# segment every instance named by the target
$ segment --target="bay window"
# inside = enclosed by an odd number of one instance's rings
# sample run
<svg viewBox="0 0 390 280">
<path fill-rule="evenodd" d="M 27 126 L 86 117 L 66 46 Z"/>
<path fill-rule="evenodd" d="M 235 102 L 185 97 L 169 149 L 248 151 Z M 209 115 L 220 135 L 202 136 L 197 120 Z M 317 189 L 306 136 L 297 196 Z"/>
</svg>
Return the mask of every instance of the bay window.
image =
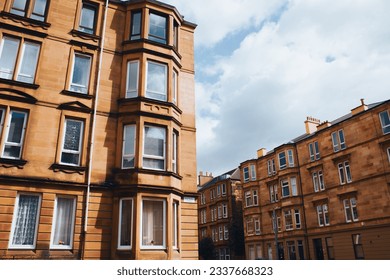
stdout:
<svg viewBox="0 0 390 280">
<path fill-rule="evenodd" d="M 166 237 L 166 200 L 160 200 L 144 199 L 142 202 L 141 230 L 141 249 L 165 249 L 166 245 L 165 239 Z"/>
<path fill-rule="evenodd" d="M 167 17 L 151 12 L 149 15 L 149 30 L 148 39 L 158 43 L 167 44 Z"/>
<path fill-rule="evenodd" d="M 80 164 L 81 154 L 82 142 L 84 127 L 84 122 L 79 120 L 71 119 L 66 119 L 65 122 L 63 139 L 62 146 L 60 162 L 62 164 L 68 165 L 79 166 Z"/>
<path fill-rule="evenodd" d="M 131 249 L 132 247 L 132 241 L 133 219 L 133 199 L 131 198 L 122 198 L 121 200 L 120 198 L 119 209 L 119 220 L 118 227 L 119 225 L 118 234 L 118 249 Z"/>
<path fill-rule="evenodd" d="M 162 101 L 167 101 L 167 66 L 163 64 L 154 62 L 148 61 L 147 66 L 147 72 L 146 93 L 146 97 L 149 98 Z"/>
<path fill-rule="evenodd" d="M 75 217 L 76 199 L 68 197 L 57 197 L 55 203 L 53 218 L 52 229 L 50 249 L 72 249 L 73 245 L 73 237 Z"/>
<path fill-rule="evenodd" d="M 36 245 L 36 240 L 38 229 L 39 218 L 41 201 L 41 196 L 38 194 L 27 193 L 25 194 L 17 194 L 16 201 L 13 218 L 11 233 L 9 241 L 9 249 L 34 249 Z"/>
<path fill-rule="evenodd" d="M 161 127 L 149 126 L 145 126 L 144 131 L 144 138 L 143 161 L 143 167 L 148 169 L 159 170 L 165 170 L 165 154 L 166 146 L 165 148 L 166 142 L 166 129 Z"/>
</svg>

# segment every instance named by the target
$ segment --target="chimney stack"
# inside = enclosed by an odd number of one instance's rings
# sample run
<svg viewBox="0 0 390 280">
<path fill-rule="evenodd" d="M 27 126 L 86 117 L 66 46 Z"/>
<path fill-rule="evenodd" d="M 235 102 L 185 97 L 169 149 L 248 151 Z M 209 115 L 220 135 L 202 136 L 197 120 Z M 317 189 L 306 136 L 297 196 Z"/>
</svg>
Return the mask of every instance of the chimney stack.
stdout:
<svg viewBox="0 0 390 280">
<path fill-rule="evenodd" d="M 260 158 L 266 155 L 267 152 L 265 148 L 262 148 L 258 150 L 257 153 L 257 157 Z"/>
<path fill-rule="evenodd" d="M 306 133 L 309 134 L 311 134 L 317 131 L 317 126 L 320 125 L 320 120 L 312 117 L 307 117 L 307 120 L 304 122 L 305 124 Z"/>
<path fill-rule="evenodd" d="M 364 103 L 364 99 L 362 99 L 364 98 L 360 99 L 361 103 L 361 105 L 351 110 L 352 115 L 355 115 L 359 113 L 367 110 L 368 108 L 368 106 Z"/>
</svg>

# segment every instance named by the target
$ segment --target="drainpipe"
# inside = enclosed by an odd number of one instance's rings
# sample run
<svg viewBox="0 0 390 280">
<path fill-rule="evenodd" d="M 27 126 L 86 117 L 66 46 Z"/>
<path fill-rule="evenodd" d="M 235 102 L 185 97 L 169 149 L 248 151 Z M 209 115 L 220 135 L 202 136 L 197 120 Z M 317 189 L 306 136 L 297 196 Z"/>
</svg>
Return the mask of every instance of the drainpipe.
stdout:
<svg viewBox="0 0 390 280">
<path fill-rule="evenodd" d="M 104 13 L 103 20 L 102 34 L 100 42 L 100 49 L 98 71 L 97 76 L 95 97 L 94 100 L 94 105 L 93 114 L 90 143 L 89 152 L 88 170 L 87 183 L 87 190 L 85 206 L 85 214 L 83 234 L 84 234 L 84 240 L 82 255 L 82 259 L 84 259 L 86 241 L 86 237 L 88 226 L 88 218 L 89 206 L 91 183 L 93 160 L 94 143 L 96 126 L 96 122 L 97 108 L 99 97 L 100 86 L 101 70 L 102 66 L 103 54 L 105 39 L 105 35 L 107 16 L 108 6 L 109 0 L 106 0 Z"/>
</svg>

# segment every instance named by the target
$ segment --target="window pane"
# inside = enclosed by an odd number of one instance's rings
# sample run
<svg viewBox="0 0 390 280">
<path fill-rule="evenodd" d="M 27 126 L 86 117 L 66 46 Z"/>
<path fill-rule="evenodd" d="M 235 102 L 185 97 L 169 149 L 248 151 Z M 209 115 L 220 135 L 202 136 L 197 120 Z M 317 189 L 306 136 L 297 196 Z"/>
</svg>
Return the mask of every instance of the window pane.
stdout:
<svg viewBox="0 0 390 280">
<path fill-rule="evenodd" d="M 165 236 L 164 232 L 165 228 L 164 209 L 164 201 L 157 201 L 143 200 L 142 219 L 142 246 L 165 246 L 164 238 Z"/>
<path fill-rule="evenodd" d="M 147 82 L 146 97 L 163 101 L 167 101 L 167 69 L 165 65 L 151 62 L 148 62 Z"/>
<path fill-rule="evenodd" d="M 279 154 L 279 168 L 281 169 L 285 168 L 287 163 L 286 161 L 286 157 L 285 152 L 283 152 Z"/>
<path fill-rule="evenodd" d="M 343 130 L 341 130 L 337 133 L 339 134 L 340 145 L 341 149 L 345 149 L 346 148 L 344 135 Z"/>
<path fill-rule="evenodd" d="M 96 8 L 90 5 L 83 4 L 83 6 L 81 14 L 81 18 L 79 28 L 80 31 L 92 34 L 94 33 L 95 10 L 95 9 Z"/>
<path fill-rule="evenodd" d="M 130 39 L 132 40 L 136 40 L 141 38 L 141 12 L 135 12 L 133 13 L 132 14 L 131 31 L 131 35 Z"/>
<path fill-rule="evenodd" d="M 137 61 L 130 61 L 129 63 L 128 61 L 127 76 L 127 85 L 126 98 L 138 97 L 138 81 L 139 77 L 138 76 L 139 62 Z"/>
<path fill-rule="evenodd" d="M 13 228 L 13 234 L 11 246 L 34 246 L 35 242 L 36 231 L 39 209 L 39 203 L 40 197 L 31 195 L 19 195 L 17 210 L 15 213 L 16 217 L 13 218 L 15 222 Z"/>
<path fill-rule="evenodd" d="M 25 16 L 26 8 L 26 6 L 27 0 L 14 0 L 13 5 L 10 11 L 11 13 L 22 16 Z"/>
<path fill-rule="evenodd" d="M 21 147 L 22 145 L 25 126 L 25 122 L 27 114 L 22 112 L 12 111 L 10 114 L 11 118 L 9 124 L 8 130 L 8 134 L 6 142 L 4 148 L 3 157 L 10 158 L 19 159 L 21 155 Z"/>
<path fill-rule="evenodd" d="M 382 130 L 384 134 L 390 133 L 390 119 L 388 111 L 385 111 L 380 113 L 380 118 L 381 122 Z"/>
<path fill-rule="evenodd" d="M 63 149 L 61 157 L 61 163 L 69 164 L 74 165 L 79 165 L 81 140 L 83 128 L 83 122 L 74 120 L 66 120 L 65 127 L 65 132 L 63 144 Z"/>
<path fill-rule="evenodd" d="M 90 66 L 91 58 L 92 57 L 75 54 L 74 59 L 74 61 L 72 79 L 70 90 L 73 91 L 81 93 L 87 93 L 88 91 L 88 87 L 90 71 Z"/>
<path fill-rule="evenodd" d="M 122 168 L 133 168 L 134 166 L 135 143 L 135 125 L 128 125 L 124 127 L 124 132 L 123 138 L 124 136 L 123 143 L 123 157 Z"/>
<path fill-rule="evenodd" d="M 56 210 L 54 225 L 54 228 L 52 240 L 52 245 L 57 246 L 63 246 L 72 247 L 73 236 L 74 216 L 75 199 L 69 198 L 57 197 Z"/>
<path fill-rule="evenodd" d="M 164 128 L 152 127 L 145 127 L 144 151 L 143 166 L 149 168 L 163 170 L 165 166 L 165 145 L 166 133 Z"/>
<path fill-rule="evenodd" d="M 336 153 L 339 149 L 339 145 L 338 141 L 337 134 L 335 131 L 333 134 L 332 132 L 332 141 L 334 150 Z"/>
<path fill-rule="evenodd" d="M 120 214 L 120 226 L 119 235 L 120 233 L 119 242 L 119 246 L 121 246 L 130 247 L 132 243 L 131 242 L 132 232 L 131 234 L 132 226 L 132 200 L 130 199 L 122 199 L 120 205 L 121 203 Z"/>
<path fill-rule="evenodd" d="M 157 15 L 152 13 L 151 13 L 149 17 L 149 39 L 160 43 L 166 44 L 166 17 Z"/>
<path fill-rule="evenodd" d="M 18 49 L 19 47 L 19 40 L 6 37 L 4 37 L 2 41 L 1 51 L 0 58 L 0 78 L 8 79 L 12 79 L 16 61 Z"/>
<path fill-rule="evenodd" d="M 39 45 L 31 43 L 25 42 L 23 48 L 23 54 L 19 71 L 17 78 L 18 81 L 20 81 L 28 83 L 33 83 L 35 75 L 38 58 L 40 47 Z"/>
<path fill-rule="evenodd" d="M 35 3 L 33 11 L 31 15 L 31 18 L 36 20 L 43 21 L 44 21 L 45 17 L 45 13 L 46 9 L 47 0 L 35 0 Z"/>
</svg>

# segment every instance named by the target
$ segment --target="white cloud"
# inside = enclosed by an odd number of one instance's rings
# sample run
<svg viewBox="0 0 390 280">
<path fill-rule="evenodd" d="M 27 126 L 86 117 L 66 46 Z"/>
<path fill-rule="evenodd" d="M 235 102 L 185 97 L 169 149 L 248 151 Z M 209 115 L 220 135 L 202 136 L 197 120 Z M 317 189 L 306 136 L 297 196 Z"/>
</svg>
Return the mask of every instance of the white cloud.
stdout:
<svg viewBox="0 0 390 280">
<path fill-rule="evenodd" d="M 290 0 L 279 20 L 266 21 L 246 37 L 230 55 L 212 57 L 209 65 L 202 65 L 202 74 L 207 73 L 214 76 L 213 84 L 198 79 L 196 90 L 197 98 L 198 162 L 199 170 L 212 172 L 216 175 L 234 168 L 241 162 L 256 156 L 256 150 L 262 147 L 272 149 L 297 136 L 304 133 L 303 121 L 309 116 L 331 121 L 359 105 L 359 98 L 365 98 L 367 103 L 389 99 L 390 79 L 390 18 L 387 13 L 390 9 L 390 1 L 382 0 L 341 0 L 330 3 L 326 0 L 307 1 L 303 0 Z M 221 1 L 173 1 L 185 16 L 188 11 L 198 25 L 197 31 L 198 49 L 203 44 L 215 45 L 218 41 L 235 32 L 253 30 L 255 20 L 258 24 L 270 15 L 280 13 L 281 1 L 277 5 L 271 6 L 267 3 L 274 1 L 222 1 L 225 5 L 221 8 Z M 223 41 L 217 45 L 223 45 Z"/>
</svg>

